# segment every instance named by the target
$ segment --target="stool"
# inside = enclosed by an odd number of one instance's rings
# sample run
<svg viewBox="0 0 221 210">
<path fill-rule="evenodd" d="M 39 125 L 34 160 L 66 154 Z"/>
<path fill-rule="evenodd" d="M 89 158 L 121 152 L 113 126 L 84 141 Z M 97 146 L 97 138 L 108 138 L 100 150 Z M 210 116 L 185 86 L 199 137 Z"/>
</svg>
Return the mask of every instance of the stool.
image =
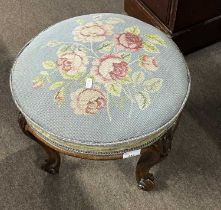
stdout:
<svg viewBox="0 0 221 210">
<path fill-rule="evenodd" d="M 48 155 L 47 161 L 43 164 L 42 169 L 52 174 L 58 173 L 60 165 L 60 153 L 80 158 L 99 160 L 115 160 L 140 155 L 136 170 L 136 178 L 139 189 L 150 190 L 155 187 L 154 176 L 149 171 L 151 167 L 165 158 L 170 150 L 172 138 L 177 125 L 180 114 L 187 100 L 190 88 L 190 75 L 184 59 L 174 42 L 158 29 L 139 20 L 128 16 L 108 13 L 102 13 L 75 17 L 55 24 L 39 34 L 26 45 L 19 54 L 12 68 L 10 78 L 10 86 L 14 101 L 20 111 L 19 124 L 23 132 L 41 145 Z"/>
</svg>

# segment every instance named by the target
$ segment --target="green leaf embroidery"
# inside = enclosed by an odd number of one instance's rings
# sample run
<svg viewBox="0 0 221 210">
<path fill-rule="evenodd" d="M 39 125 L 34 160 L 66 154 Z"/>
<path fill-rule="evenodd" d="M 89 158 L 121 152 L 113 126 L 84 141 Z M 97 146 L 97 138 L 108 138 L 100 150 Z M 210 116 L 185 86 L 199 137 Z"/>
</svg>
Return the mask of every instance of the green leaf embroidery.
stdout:
<svg viewBox="0 0 221 210">
<path fill-rule="evenodd" d="M 166 46 L 166 42 L 159 36 L 155 34 L 145 34 L 144 37 L 148 39 L 149 39 L 149 41 L 155 44 L 160 44 L 158 45 Z"/>
<path fill-rule="evenodd" d="M 75 22 L 81 25 L 83 25 L 85 22 L 85 20 L 81 18 L 77 19 L 75 19 Z"/>
<path fill-rule="evenodd" d="M 122 109 L 125 101 L 125 97 L 123 95 L 121 98 L 120 96 L 118 103 L 119 101 L 118 105 L 119 103 L 119 108 Z"/>
<path fill-rule="evenodd" d="M 64 79 L 77 80 L 79 80 L 81 77 L 82 73 L 78 73 L 71 75 L 67 73 L 62 71 L 63 72 L 60 72 L 62 75 Z"/>
<path fill-rule="evenodd" d="M 87 52 L 86 48 L 82 47 L 83 46 L 78 46 L 77 48 L 78 50 L 83 52 L 86 53 Z"/>
<path fill-rule="evenodd" d="M 154 78 L 149 80 L 148 80 L 143 83 L 144 89 L 149 92 L 153 92 L 151 93 L 159 91 L 161 89 L 163 81 L 163 79 L 159 78 Z"/>
<path fill-rule="evenodd" d="M 143 82 L 145 78 L 144 73 L 142 72 L 134 72 L 132 76 L 132 79 L 135 84 L 139 84 Z"/>
<path fill-rule="evenodd" d="M 131 58 L 131 53 L 127 53 L 123 52 L 124 53 L 119 53 L 122 59 L 126 61 L 127 62 L 129 62 Z"/>
<path fill-rule="evenodd" d="M 124 20 L 123 20 L 119 18 L 109 17 L 105 22 L 109 24 L 113 24 L 124 23 Z"/>
<path fill-rule="evenodd" d="M 53 40 L 52 40 L 48 42 L 47 45 L 49 47 L 55 47 L 61 44 L 61 42 Z"/>
<path fill-rule="evenodd" d="M 118 100 L 116 99 L 113 100 L 113 102 L 118 111 L 121 111 L 124 105 L 125 101 L 125 97 L 124 96 L 120 96 Z"/>
<path fill-rule="evenodd" d="M 121 84 L 115 83 L 114 84 L 110 84 L 106 85 L 106 88 L 108 92 L 112 95 L 116 96 L 120 96 L 122 88 Z"/>
<path fill-rule="evenodd" d="M 150 104 L 150 98 L 149 94 L 148 94 L 144 92 L 140 92 L 136 94 L 135 97 L 136 100 L 140 109 L 143 110 L 147 108 Z"/>
<path fill-rule="evenodd" d="M 102 53 L 109 52 L 110 52 L 113 46 L 113 43 L 110 41 L 106 41 L 102 43 L 101 43 L 97 49 L 98 51 Z"/>
<path fill-rule="evenodd" d="M 40 75 L 33 77 L 32 80 L 34 82 L 36 82 L 40 80 L 45 79 Z"/>
<path fill-rule="evenodd" d="M 54 90 L 62 86 L 64 82 L 63 81 L 59 81 L 54 83 L 49 87 L 49 90 Z"/>
<path fill-rule="evenodd" d="M 57 51 L 57 54 L 58 56 L 63 54 L 69 51 L 70 52 L 71 50 L 71 52 L 75 50 L 77 48 L 75 46 L 71 45 L 62 45 L 62 47 L 61 45 Z"/>
<path fill-rule="evenodd" d="M 149 42 L 144 42 L 143 44 L 144 50 L 150 53 L 159 53 L 159 50 L 156 46 Z"/>
<path fill-rule="evenodd" d="M 49 76 L 48 72 L 46 71 L 41 71 L 40 74 L 45 76 Z"/>
<path fill-rule="evenodd" d="M 128 84 L 132 82 L 131 77 L 130 79 L 129 75 L 126 75 L 125 77 L 120 80 L 121 84 Z"/>
<path fill-rule="evenodd" d="M 54 61 L 50 60 L 46 60 L 42 62 L 42 65 L 44 69 L 48 69 L 47 70 L 56 68 L 56 65 Z"/>
<path fill-rule="evenodd" d="M 41 75 L 37 76 L 36 76 L 32 78 L 32 87 L 35 88 L 40 88 L 44 86 L 44 77 Z"/>
<path fill-rule="evenodd" d="M 54 101 L 59 107 L 63 104 L 64 100 L 64 87 L 61 88 L 61 89 L 54 94 Z"/>
<path fill-rule="evenodd" d="M 131 26 L 133 27 L 129 27 L 125 29 L 125 32 L 129 32 L 135 35 L 139 35 L 140 34 L 140 30 L 138 26 Z"/>
</svg>

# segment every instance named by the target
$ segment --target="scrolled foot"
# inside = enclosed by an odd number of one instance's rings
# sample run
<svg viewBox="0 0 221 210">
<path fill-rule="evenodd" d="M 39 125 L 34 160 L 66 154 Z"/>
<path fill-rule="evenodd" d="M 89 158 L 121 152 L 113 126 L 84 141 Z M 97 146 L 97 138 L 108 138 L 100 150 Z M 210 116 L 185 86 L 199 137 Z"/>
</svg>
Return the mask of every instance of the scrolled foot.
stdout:
<svg viewBox="0 0 221 210">
<path fill-rule="evenodd" d="M 41 169 L 51 174 L 57 174 L 59 173 L 60 163 L 61 161 L 60 154 L 54 150 L 50 148 L 45 145 L 42 145 L 46 152 L 47 152 L 48 156 L 48 158 L 44 161 L 46 162 L 42 164 Z"/>
<path fill-rule="evenodd" d="M 141 178 L 138 182 L 138 188 L 145 191 L 150 191 L 154 189 L 155 187 L 154 177 L 153 174 L 149 173 L 145 178 Z"/>
<path fill-rule="evenodd" d="M 48 162 L 43 164 L 42 163 L 41 169 L 49 173 L 50 174 L 54 174 L 52 175 L 57 174 L 59 173 L 59 167 L 57 167 L 52 164 Z"/>
<path fill-rule="evenodd" d="M 136 180 L 138 184 L 138 188 L 145 191 L 150 191 L 155 187 L 155 183 L 153 174 L 149 172 L 152 166 L 153 166 L 160 161 L 160 154 L 158 144 L 154 144 L 144 149 L 138 161 L 136 168 Z"/>
</svg>

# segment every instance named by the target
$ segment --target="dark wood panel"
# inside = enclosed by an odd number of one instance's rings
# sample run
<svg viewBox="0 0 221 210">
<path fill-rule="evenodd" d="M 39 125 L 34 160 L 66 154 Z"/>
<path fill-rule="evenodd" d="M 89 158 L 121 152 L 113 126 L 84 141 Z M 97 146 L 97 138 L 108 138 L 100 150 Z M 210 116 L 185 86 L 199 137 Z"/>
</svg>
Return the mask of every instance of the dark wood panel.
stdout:
<svg viewBox="0 0 221 210">
<path fill-rule="evenodd" d="M 207 21 L 204 22 L 199 24 L 180 32 L 178 32 L 172 35 L 172 38 L 176 43 L 184 54 L 186 54 L 192 52 L 208 45 L 216 42 L 220 40 L 221 40 L 221 15 L 220 18 L 217 18 L 213 20 Z"/>
<path fill-rule="evenodd" d="M 162 21 L 150 10 L 143 4 L 143 2 L 135 0 L 125 0 L 124 3 L 124 8 L 128 15 L 130 15 L 137 18 L 154 26 L 167 33 L 171 33 L 171 32 L 168 27 L 164 25 Z"/>
<path fill-rule="evenodd" d="M 221 14 L 221 0 L 178 0 L 178 5 L 175 24 L 174 31 L 178 31 L 185 28 L 212 18 L 217 16 Z"/>
<path fill-rule="evenodd" d="M 152 12 L 158 16 L 160 20 L 164 22 L 166 24 L 168 24 L 169 20 L 170 8 L 170 2 L 172 1 L 168 0 L 163 0 L 159 1 L 153 0 L 140 0 L 146 5 L 148 5 L 148 7 Z"/>
</svg>

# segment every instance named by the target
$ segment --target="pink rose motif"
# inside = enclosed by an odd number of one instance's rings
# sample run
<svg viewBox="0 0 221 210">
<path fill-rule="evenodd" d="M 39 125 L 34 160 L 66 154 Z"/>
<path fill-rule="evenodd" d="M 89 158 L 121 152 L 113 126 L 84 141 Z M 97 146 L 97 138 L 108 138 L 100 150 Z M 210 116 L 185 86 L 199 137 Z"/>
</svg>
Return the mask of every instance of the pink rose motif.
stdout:
<svg viewBox="0 0 221 210">
<path fill-rule="evenodd" d="M 99 58 L 94 60 L 92 63 L 91 74 L 95 77 L 96 81 L 106 84 L 108 83 L 112 83 L 119 80 L 123 79 L 127 74 L 128 70 L 128 63 L 123 60 L 120 55 L 114 54 L 106 54 Z"/>
<path fill-rule="evenodd" d="M 143 47 L 143 43 L 141 38 L 137 35 L 133 34 L 129 32 L 125 32 L 125 33 L 118 34 L 114 35 L 114 36 L 113 40 L 116 48 L 125 50 L 131 52 L 135 52 L 142 48 Z"/>
<path fill-rule="evenodd" d="M 72 93 L 71 96 L 72 102 L 71 100 L 71 105 L 75 113 L 76 114 L 91 115 L 96 113 L 102 109 L 106 104 L 106 99 L 103 93 L 98 88 L 94 87 L 95 88 L 85 89 L 81 88 Z"/>
<path fill-rule="evenodd" d="M 113 26 L 109 24 L 104 24 L 104 23 L 100 21 L 95 21 L 97 22 L 91 22 L 84 25 L 81 25 L 75 28 L 73 32 L 74 38 L 76 41 L 89 42 L 99 42 L 104 41 L 107 36 L 112 34 L 113 33 L 112 30 Z"/>
<path fill-rule="evenodd" d="M 147 56 L 148 55 L 144 55 L 140 57 L 139 61 L 139 65 L 143 68 L 150 71 L 155 71 L 157 70 L 159 66 L 155 58 Z"/>
<path fill-rule="evenodd" d="M 65 52 L 64 53 L 59 55 L 57 62 L 57 65 L 60 72 L 64 78 L 69 79 L 74 76 L 76 76 L 76 74 L 82 72 L 86 70 L 86 65 L 88 62 L 88 60 L 86 55 L 84 52 L 77 50 L 73 51 L 69 51 Z"/>
</svg>

